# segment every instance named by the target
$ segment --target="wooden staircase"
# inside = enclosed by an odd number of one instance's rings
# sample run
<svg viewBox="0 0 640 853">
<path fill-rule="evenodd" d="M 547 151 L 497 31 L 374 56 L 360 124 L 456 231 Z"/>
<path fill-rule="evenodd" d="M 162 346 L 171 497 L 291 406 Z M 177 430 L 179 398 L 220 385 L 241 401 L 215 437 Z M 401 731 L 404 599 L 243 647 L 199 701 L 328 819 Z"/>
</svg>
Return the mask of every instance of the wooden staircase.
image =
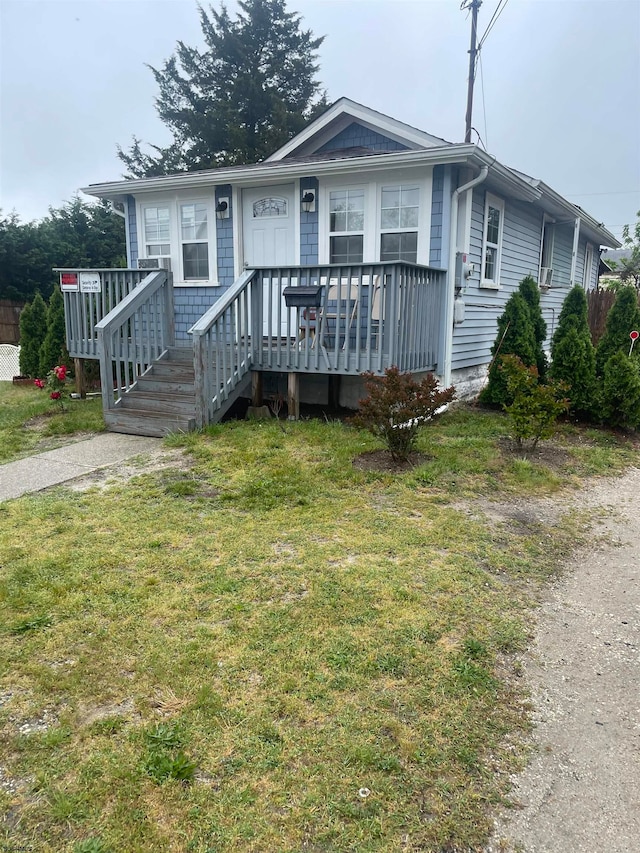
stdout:
<svg viewBox="0 0 640 853">
<path fill-rule="evenodd" d="M 105 420 L 110 431 L 130 434 L 161 437 L 173 432 L 189 432 L 196 428 L 195 405 L 195 380 L 192 348 L 171 347 L 142 375 L 128 392 L 124 393 L 115 409 L 105 413 Z"/>
</svg>

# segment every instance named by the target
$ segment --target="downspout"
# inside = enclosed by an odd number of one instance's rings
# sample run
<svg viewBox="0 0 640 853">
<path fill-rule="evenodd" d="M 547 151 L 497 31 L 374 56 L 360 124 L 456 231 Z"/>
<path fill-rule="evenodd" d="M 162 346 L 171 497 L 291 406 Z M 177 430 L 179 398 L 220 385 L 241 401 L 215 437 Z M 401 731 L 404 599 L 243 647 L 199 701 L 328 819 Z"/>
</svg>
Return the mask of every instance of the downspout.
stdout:
<svg viewBox="0 0 640 853">
<path fill-rule="evenodd" d="M 115 207 L 115 203 L 112 199 L 110 202 L 110 208 L 111 212 L 124 219 L 125 223 L 125 244 L 127 263 L 128 268 L 132 268 L 130 232 L 130 225 L 129 218 L 126 212 L 121 211 Z M 125 200 L 124 204 L 126 209 L 129 208 Z"/>
<path fill-rule="evenodd" d="M 447 290 L 445 306 L 444 326 L 445 334 L 443 357 L 443 383 L 445 388 L 449 387 L 451 383 L 453 338 L 453 326 L 455 291 L 455 270 L 457 246 L 459 199 L 461 194 L 470 190 L 486 180 L 490 166 L 484 165 L 478 176 L 462 186 L 455 189 L 452 194 L 450 243 L 449 250 L 449 261 L 447 275 Z"/>
<path fill-rule="evenodd" d="M 580 217 L 576 217 L 574 225 L 574 232 L 572 254 L 570 278 L 570 286 L 573 287 L 575 283 L 578 251 L 579 243 L 579 238 L 581 221 Z"/>
</svg>

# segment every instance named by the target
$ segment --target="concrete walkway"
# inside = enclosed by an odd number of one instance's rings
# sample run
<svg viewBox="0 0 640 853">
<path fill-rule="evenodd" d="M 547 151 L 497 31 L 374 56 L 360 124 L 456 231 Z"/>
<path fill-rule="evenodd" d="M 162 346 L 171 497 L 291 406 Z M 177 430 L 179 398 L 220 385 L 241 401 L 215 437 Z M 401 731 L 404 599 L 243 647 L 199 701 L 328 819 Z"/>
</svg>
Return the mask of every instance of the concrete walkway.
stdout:
<svg viewBox="0 0 640 853">
<path fill-rule="evenodd" d="M 37 492 L 52 486 L 68 481 L 157 448 L 161 443 L 162 439 L 127 435 L 114 433 L 104 433 L 49 451 L 0 466 L 0 502 L 19 497 L 27 493 Z"/>
</svg>

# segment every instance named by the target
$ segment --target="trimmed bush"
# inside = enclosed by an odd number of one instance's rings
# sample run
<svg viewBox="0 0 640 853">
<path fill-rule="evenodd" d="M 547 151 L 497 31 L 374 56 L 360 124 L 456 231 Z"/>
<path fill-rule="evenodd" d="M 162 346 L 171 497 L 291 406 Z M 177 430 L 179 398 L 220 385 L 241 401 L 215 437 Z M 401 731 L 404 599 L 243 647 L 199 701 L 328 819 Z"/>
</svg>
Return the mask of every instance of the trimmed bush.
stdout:
<svg viewBox="0 0 640 853">
<path fill-rule="evenodd" d="M 552 362 L 549 371 L 551 378 L 566 383 L 570 409 L 577 417 L 588 418 L 595 412 L 597 395 L 595 369 L 595 351 L 592 344 L 588 321 L 588 309 L 586 295 L 581 286 L 575 286 L 566 297 L 559 317 L 558 326 L 552 340 L 551 347 Z"/>
<path fill-rule="evenodd" d="M 500 357 L 507 355 L 515 355 L 527 366 L 537 366 L 537 347 L 534 326 L 528 304 L 523 295 L 518 291 L 513 293 L 507 302 L 503 313 L 498 319 L 498 332 L 491 350 L 493 359 L 489 369 L 488 383 L 481 393 L 480 402 L 502 407 L 513 402 L 513 396 L 508 389 L 505 375 L 500 369 Z"/>
<path fill-rule="evenodd" d="M 395 461 L 405 461 L 414 449 L 419 428 L 430 420 L 437 410 L 455 398 L 455 388 L 440 389 L 438 381 L 430 373 L 417 383 L 410 374 L 400 372 L 396 366 L 385 370 L 385 377 L 364 373 L 365 387 L 370 396 L 360 401 L 358 413 L 349 419 L 353 425 L 367 430 L 382 440 Z"/>
<path fill-rule="evenodd" d="M 638 306 L 638 295 L 634 286 L 625 286 L 620 289 L 614 303 L 607 316 L 605 332 L 598 345 L 596 352 L 596 372 L 597 376 L 603 376 L 605 366 L 611 356 L 618 352 L 628 354 L 630 346 L 630 332 L 634 330 L 640 331 L 640 310 Z"/>
<path fill-rule="evenodd" d="M 20 315 L 20 353 L 19 360 L 21 373 L 25 376 L 36 378 L 40 371 L 40 351 L 47 332 L 47 309 L 45 303 L 40 294 L 37 292 L 32 302 L 26 304 Z"/>
<path fill-rule="evenodd" d="M 602 386 L 601 414 L 603 420 L 608 426 L 636 429 L 640 426 L 640 366 L 636 358 L 631 358 L 623 352 L 617 352 L 608 359 L 605 365 Z"/>
</svg>

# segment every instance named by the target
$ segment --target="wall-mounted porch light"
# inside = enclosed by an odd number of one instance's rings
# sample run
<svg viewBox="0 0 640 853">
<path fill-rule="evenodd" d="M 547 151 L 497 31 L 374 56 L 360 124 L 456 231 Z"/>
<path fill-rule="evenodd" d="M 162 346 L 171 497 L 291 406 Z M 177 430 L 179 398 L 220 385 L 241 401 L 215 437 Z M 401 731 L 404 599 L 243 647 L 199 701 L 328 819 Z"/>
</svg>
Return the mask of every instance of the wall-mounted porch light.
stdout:
<svg viewBox="0 0 640 853">
<path fill-rule="evenodd" d="M 302 211 L 308 213 L 315 212 L 316 206 L 316 200 L 315 193 L 310 190 L 306 190 L 303 194 L 301 198 L 301 203 Z"/>
<path fill-rule="evenodd" d="M 228 218 L 230 214 L 229 207 L 229 198 L 219 198 L 216 207 L 216 218 L 222 220 Z"/>
</svg>

